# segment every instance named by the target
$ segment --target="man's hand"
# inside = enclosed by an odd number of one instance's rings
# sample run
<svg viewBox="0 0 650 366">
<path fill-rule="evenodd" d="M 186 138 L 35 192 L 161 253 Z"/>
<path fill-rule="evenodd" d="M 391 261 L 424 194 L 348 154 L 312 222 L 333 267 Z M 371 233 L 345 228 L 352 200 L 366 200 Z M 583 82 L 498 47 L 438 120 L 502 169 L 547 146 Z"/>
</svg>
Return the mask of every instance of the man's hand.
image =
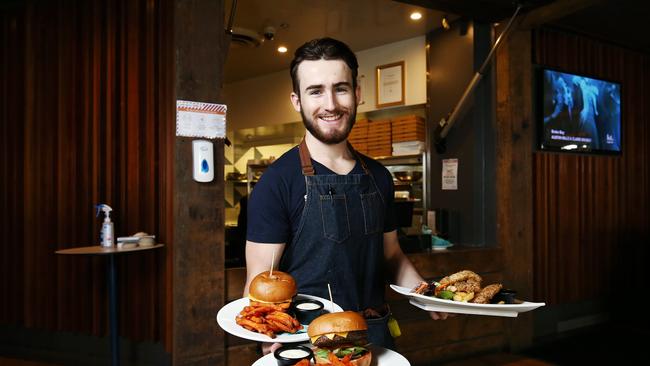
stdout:
<svg viewBox="0 0 650 366">
<path fill-rule="evenodd" d="M 268 343 L 264 342 L 266 343 L 262 343 L 261 347 L 263 355 L 268 355 L 266 354 L 272 353 L 277 349 L 281 347 L 283 345 L 280 343 Z"/>
<path fill-rule="evenodd" d="M 453 313 L 437 312 L 429 312 L 430 317 L 434 320 L 445 320 L 448 318 L 454 317 L 457 315 Z"/>
</svg>

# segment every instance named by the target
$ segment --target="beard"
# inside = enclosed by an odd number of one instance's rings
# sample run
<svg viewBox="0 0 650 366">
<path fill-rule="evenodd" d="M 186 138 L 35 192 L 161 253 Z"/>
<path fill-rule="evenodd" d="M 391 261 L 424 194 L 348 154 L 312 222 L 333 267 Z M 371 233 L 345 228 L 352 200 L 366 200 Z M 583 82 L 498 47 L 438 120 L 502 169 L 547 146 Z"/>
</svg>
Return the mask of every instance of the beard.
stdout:
<svg viewBox="0 0 650 366">
<path fill-rule="evenodd" d="M 330 145 L 341 143 L 346 140 L 350 133 L 350 132 L 354 125 L 356 117 L 356 108 L 352 109 L 348 115 L 348 117 L 342 130 L 325 131 L 319 127 L 317 122 L 314 121 L 314 117 L 309 117 L 304 114 L 304 109 L 301 107 L 300 113 L 305 127 L 310 133 L 314 137 L 321 142 Z M 335 114 L 339 113 L 344 114 L 344 112 L 340 110 L 331 112 Z"/>
</svg>

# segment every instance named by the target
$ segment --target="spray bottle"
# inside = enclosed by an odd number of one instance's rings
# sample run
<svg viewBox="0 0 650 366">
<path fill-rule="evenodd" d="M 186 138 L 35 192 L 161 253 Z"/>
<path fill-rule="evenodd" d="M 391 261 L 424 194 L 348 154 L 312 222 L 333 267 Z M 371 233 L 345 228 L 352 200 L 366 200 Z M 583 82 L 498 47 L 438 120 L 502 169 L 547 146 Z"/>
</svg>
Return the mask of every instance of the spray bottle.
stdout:
<svg viewBox="0 0 650 366">
<path fill-rule="evenodd" d="M 110 211 L 112 211 L 111 207 L 105 204 L 96 205 L 97 213 L 97 217 L 99 217 L 100 211 L 103 211 L 105 215 L 100 234 L 100 245 L 103 247 L 114 247 L 114 231 L 113 224 L 110 219 Z"/>
</svg>

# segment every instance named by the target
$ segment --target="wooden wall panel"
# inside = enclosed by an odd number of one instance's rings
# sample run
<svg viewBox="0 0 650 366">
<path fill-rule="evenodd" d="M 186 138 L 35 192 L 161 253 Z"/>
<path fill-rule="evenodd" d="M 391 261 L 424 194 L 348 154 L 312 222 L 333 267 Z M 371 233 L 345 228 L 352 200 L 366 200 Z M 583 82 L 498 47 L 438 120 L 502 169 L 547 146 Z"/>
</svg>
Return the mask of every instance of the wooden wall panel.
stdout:
<svg viewBox="0 0 650 366">
<path fill-rule="evenodd" d="M 620 82 L 622 86 L 622 139 L 623 151 L 620 156 L 598 156 L 536 152 L 533 157 L 535 230 L 535 297 L 545 299 L 550 305 L 607 298 L 617 288 L 625 287 L 631 289 L 647 281 L 649 274 L 642 268 L 649 258 L 647 244 L 650 239 L 650 129 L 650 110 L 647 103 L 650 98 L 650 56 L 590 40 L 586 38 L 551 30 L 534 32 L 534 59 L 536 63 L 568 71 Z"/>
<path fill-rule="evenodd" d="M 516 30 L 509 34 L 507 40 L 497 51 L 496 68 L 497 72 L 496 99 L 496 188 L 497 242 L 503 249 L 504 275 L 506 286 L 517 289 L 519 298 L 535 301 L 544 301 L 533 296 L 533 274 L 531 270 L 533 266 L 533 231 L 532 170 L 531 166 L 532 154 L 532 143 L 534 132 L 532 120 L 531 91 L 531 40 L 529 31 Z M 533 335 L 533 315 L 528 313 L 518 316 L 517 321 L 509 323 L 507 339 L 511 348 L 517 350 L 531 346 Z"/>
<path fill-rule="evenodd" d="M 22 145 L 24 131 L 22 127 L 16 128 L 16 124 L 20 125 L 24 123 L 25 111 L 21 108 L 14 108 L 25 104 L 25 94 L 16 91 L 22 90 L 25 58 L 25 53 L 12 51 L 22 48 L 21 43 L 25 37 L 24 14 L 16 9 L 8 9 L 0 14 L 0 152 L 0 237 L 5 238 L 0 246 L 0 295 L 3 299 L 0 303 L 0 323 L 20 323 L 24 321 L 23 307 L 24 291 L 20 277 L 14 275 L 21 272 L 24 247 L 19 239 L 23 234 L 24 223 L 22 219 L 24 211 L 22 200 L 15 197 L 23 197 L 23 188 L 24 174 L 23 170 L 24 152 Z M 7 300 L 10 294 L 11 299 Z"/>
<path fill-rule="evenodd" d="M 192 137 L 176 137 L 174 143 L 174 227 L 174 256 L 173 328 L 172 361 L 173 365 L 221 365 L 225 363 L 224 344 L 224 333 L 214 320 L 217 311 L 224 303 L 225 262 L 224 251 L 224 139 L 214 139 L 214 181 L 199 183 L 192 179 Z M 225 8 L 224 1 L 203 0 L 174 0 L 175 94 L 177 99 L 215 103 L 222 103 L 223 68 L 229 47 L 229 40 L 224 31 Z"/>
<path fill-rule="evenodd" d="M 72 247 L 97 244 L 101 220 L 95 217 L 94 204 L 107 203 L 113 207 L 116 237 L 144 231 L 157 235 L 158 240 L 168 245 L 163 250 L 118 258 L 120 335 L 135 340 L 161 341 L 169 338 L 171 309 L 165 295 L 172 290 L 169 279 L 172 223 L 173 145 L 168 140 L 173 131 L 173 51 L 168 47 L 171 27 L 170 4 L 166 0 L 112 1 L 51 0 L 19 2 L 0 9 L 0 26 L 2 30 L 0 61 L 1 145 L 1 199 L 0 288 L 0 323 L 37 329 L 107 335 L 106 261 L 102 258 L 56 256 L 54 250 Z"/>
</svg>

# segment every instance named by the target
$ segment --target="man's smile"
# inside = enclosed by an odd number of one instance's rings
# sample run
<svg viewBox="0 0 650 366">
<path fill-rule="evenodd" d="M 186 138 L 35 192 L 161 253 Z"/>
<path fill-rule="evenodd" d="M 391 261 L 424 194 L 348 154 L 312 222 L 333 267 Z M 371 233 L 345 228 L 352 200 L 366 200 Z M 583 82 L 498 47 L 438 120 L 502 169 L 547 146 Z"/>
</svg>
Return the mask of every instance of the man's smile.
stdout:
<svg viewBox="0 0 650 366">
<path fill-rule="evenodd" d="M 318 115 L 318 119 L 326 123 L 336 123 L 340 121 L 343 116 L 343 114 L 339 113 L 337 114 L 332 114 Z"/>
</svg>

